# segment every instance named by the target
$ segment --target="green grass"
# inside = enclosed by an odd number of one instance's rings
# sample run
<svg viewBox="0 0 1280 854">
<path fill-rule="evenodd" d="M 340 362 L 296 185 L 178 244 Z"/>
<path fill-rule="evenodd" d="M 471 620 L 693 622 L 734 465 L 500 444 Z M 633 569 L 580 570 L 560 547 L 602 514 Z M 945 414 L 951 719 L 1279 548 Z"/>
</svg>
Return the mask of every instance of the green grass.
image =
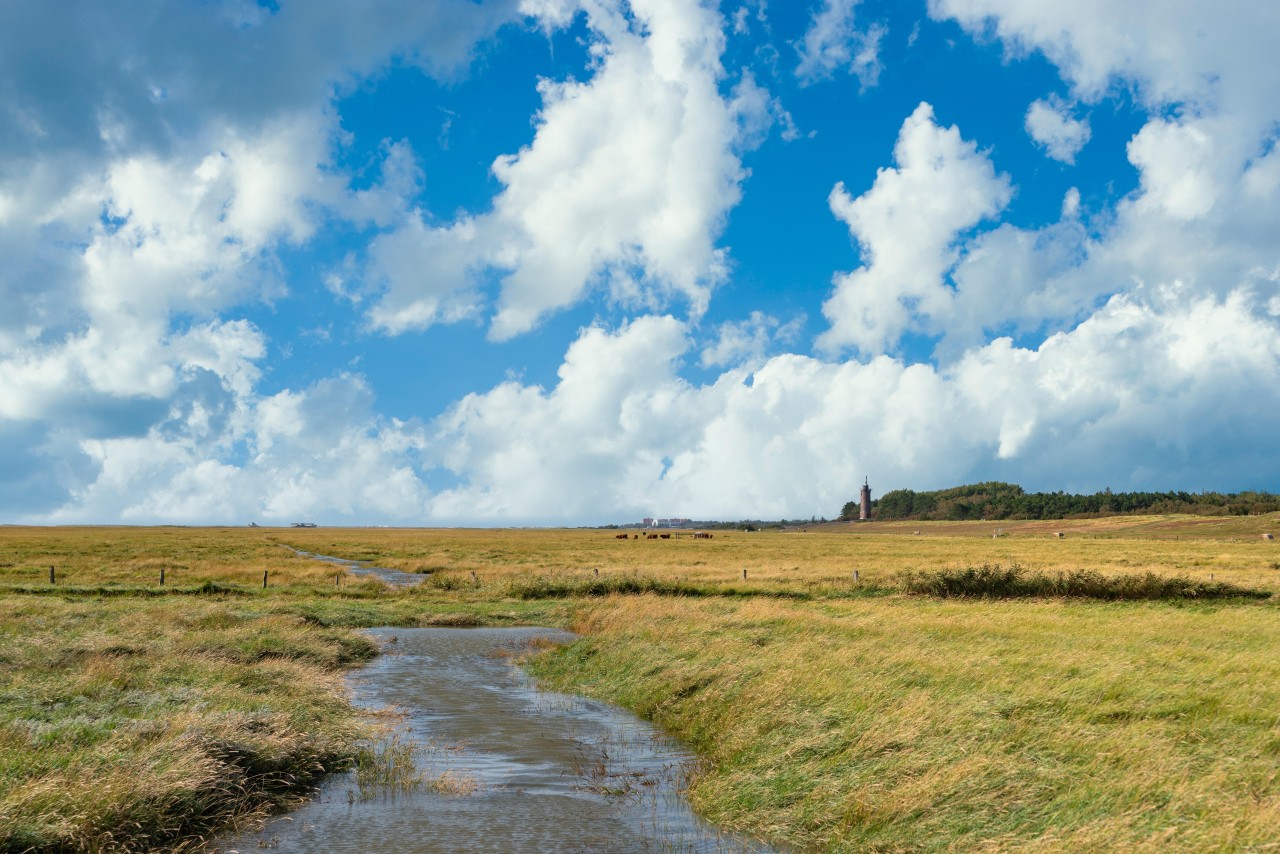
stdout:
<svg viewBox="0 0 1280 854">
<path fill-rule="evenodd" d="M 1196 600 L 1234 598 L 1269 599 L 1270 591 L 1224 582 L 1207 581 L 1150 572 L 1108 576 L 1089 570 L 1069 570 L 1056 573 L 1030 572 L 1018 565 L 1004 566 L 986 564 L 978 567 L 909 572 L 902 574 L 901 585 L 907 592 L 944 597 L 972 597 L 997 598 L 1042 597 L 1078 598 L 1105 600 Z"/>
</svg>

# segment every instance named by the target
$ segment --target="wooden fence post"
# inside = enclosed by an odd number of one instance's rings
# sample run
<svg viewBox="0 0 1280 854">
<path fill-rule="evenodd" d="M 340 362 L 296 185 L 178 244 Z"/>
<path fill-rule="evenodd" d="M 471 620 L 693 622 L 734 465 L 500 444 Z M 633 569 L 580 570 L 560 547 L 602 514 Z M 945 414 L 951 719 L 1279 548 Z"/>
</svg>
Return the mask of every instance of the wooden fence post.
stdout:
<svg viewBox="0 0 1280 854">
<path fill-rule="evenodd" d="M 268 583 L 268 571 L 264 569 L 263 576 L 263 590 L 267 589 Z"/>
<path fill-rule="evenodd" d="M 49 566 L 49 584 L 56 584 L 55 574 L 55 570 L 54 566 Z"/>
</svg>

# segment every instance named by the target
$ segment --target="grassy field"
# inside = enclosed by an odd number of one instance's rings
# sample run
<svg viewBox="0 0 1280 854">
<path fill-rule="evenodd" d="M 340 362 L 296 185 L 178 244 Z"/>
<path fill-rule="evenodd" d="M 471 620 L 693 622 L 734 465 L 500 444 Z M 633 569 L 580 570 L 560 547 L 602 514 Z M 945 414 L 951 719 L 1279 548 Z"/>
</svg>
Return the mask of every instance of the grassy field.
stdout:
<svg viewBox="0 0 1280 854">
<path fill-rule="evenodd" d="M 1043 576 L 1089 570 L 1104 578 L 1181 577 L 1200 585 L 1228 583 L 1265 595 L 1280 592 L 1280 545 L 1261 536 L 1280 529 L 1274 516 L 1230 518 L 1141 517 L 1048 523 L 873 523 L 765 533 L 717 532 L 713 539 L 619 540 L 613 531 L 336 529 L 0 528 L 0 851 L 195 848 L 212 829 L 278 808 L 323 774 L 355 762 L 377 726 L 347 706 L 340 676 L 377 652 L 355 628 L 376 625 L 540 624 L 573 627 L 583 639 L 530 662 L 548 685 L 620 701 L 687 739 L 709 762 L 689 796 L 712 820 L 806 850 L 1269 850 L 1280 836 L 1280 597 L 1107 602 L 1075 598 L 939 598 L 905 592 L 907 574 L 1015 564 Z M 352 578 L 294 548 L 425 574 L 422 586 L 407 590 Z"/>
</svg>

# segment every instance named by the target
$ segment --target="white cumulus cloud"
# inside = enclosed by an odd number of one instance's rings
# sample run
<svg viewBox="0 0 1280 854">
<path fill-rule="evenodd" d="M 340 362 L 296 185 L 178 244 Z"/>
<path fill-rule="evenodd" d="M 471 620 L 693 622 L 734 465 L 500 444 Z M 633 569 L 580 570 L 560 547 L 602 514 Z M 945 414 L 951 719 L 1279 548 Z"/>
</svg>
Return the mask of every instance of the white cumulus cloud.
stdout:
<svg viewBox="0 0 1280 854">
<path fill-rule="evenodd" d="M 588 328 L 569 349 L 554 389 L 510 382 L 466 398 L 437 422 L 433 450 L 462 483 L 431 498 L 432 515 L 442 520 L 619 521 L 657 513 L 722 518 L 834 515 L 864 476 L 895 487 L 926 488 L 999 476 L 1039 488 L 1180 487 L 1210 465 L 1222 481 L 1266 482 L 1280 471 L 1251 450 L 1269 437 L 1270 413 L 1280 401 L 1280 329 L 1259 300 L 1242 290 L 1218 300 L 1176 285 L 1139 296 L 1115 297 L 1080 324 L 1027 349 L 1001 337 L 944 366 L 910 365 L 889 357 L 833 362 L 790 354 L 772 357 L 753 370 L 731 369 L 704 386 L 681 380 L 675 369 L 692 344 L 685 325 L 669 317 L 642 317 L 615 331 Z"/>
<path fill-rule="evenodd" d="M 805 318 L 801 316 L 784 323 L 761 311 L 753 311 L 748 318 L 740 321 L 726 321 L 718 327 L 714 341 L 702 349 L 699 360 L 702 367 L 758 366 L 777 345 L 792 345 L 796 343 Z"/>
<path fill-rule="evenodd" d="M 21 490 L 0 477 L 0 501 L 22 513 L 56 512 L 59 519 L 219 519 L 225 509 L 257 509 L 254 492 L 270 493 L 271 477 L 247 476 L 235 459 L 235 448 L 248 441 L 267 338 L 242 312 L 280 297 L 289 286 L 281 251 L 305 246 L 335 220 L 359 228 L 405 220 L 405 200 L 421 184 L 410 150 L 390 143 L 375 184 L 357 191 L 334 155 L 347 140 L 332 105 L 344 88 L 396 62 L 447 80 L 466 64 L 476 45 L 518 14 L 515 2 L 391 3 L 373 12 L 347 3 L 318 1 L 280 5 L 160 3 L 134 16 L 105 14 L 98 3 L 78 2 L 0 11 L 0 74 L 6 93 L 0 108 L 0 423 L 0 469 L 26 471 L 30 459 L 45 460 L 45 477 L 24 476 Z"/>
<path fill-rule="evenodd" d="M 1280 268 L 1280 254 L 1271 235 L 1280 227 L 1280 160 L 1273 145 L 1280 107 L 1272 94 L 1280 81 L 1280 66 L 1269 60 L 1280 25 L 1280 10 L 1244 2 L 1213 4 L 1192 1 L 1112 4 L 1094 0 L 1068 6 L 1009 0 L 932 0 L 929 11 L 936 17 L 953 17 L 971 32 L 999 37 L 1013 54 L 1039 50 L 1055 64 L 1077 99 L 1091 104 L 1119 89 L 1130 90 L 1151 115 L 1127 145 L 1126 154 L 1138 173 L 1140 186 L 1091 224 L 1094 233 L 1077 220 L 1080 203 L 1065 204 L 1062 223 L 1028 229 L 1005 225 L 972 241 L 954 276 L 959 286 L 957 308 L 970 327 L 997 328 L 1014 321 L 1021 330 L 1070 328 L 1111 294 L 1130 293 L 1139 285 L 1165 286 L 1174 282 L 1221 301 L 1242 287 L 1270 299 L 1278 292 L 1274 271 Z"/>
<path fill-rule="evenodd" d="M 799 58 L 795 74 L 803 86 L 831 78 L 840 70 L 855 75 L 864 89 L 875 86 L 882 70 L 880 55 L 880 43 L 887 31 L 881 24 L 874 24 L 861 31 L 857 28 L 855 18 L 859 0 L 825 0 L 822 6 L 814 11 L 805 34 L 795 45 Z"/>
<path fill-rule="evenodd" d="M 902 334 L 923 321 L 941 321 L 951 311 L 952 293 L 943 278 L 960 257 L 955 245 L 961 233 L 1003 209 L 1013 193 L 1007 176 L 998 175 L 989 159 L 955 127 L 943 128 L 935 122 L 932 106 L 922 102 L 903 124 L 894 151 L 895 167 L 880 169 L 872 188 L 855 200 L 840 183 L 832 190 L 829 201 L 833 214 L 846 223 L 862 250 L 863 267 L 834 278 L 835 291 L 822 308 L 831 325 L 818 339 L 819 347 L 832 352 L 851 346 L 868 355 L 893 347 Z"/>
<path fill-rule="evenodd" d="M 1065 104 L 1051 99 L 1033 101 L 1027 112 L 1024 124 L 1027 131 L 1035 141 L 1045 148 L 1049 156 L 1064 163 L 1073 164 L 1076 155 L 1090 139 L 1091 132 L 1087 121 L 1074 118 Z"/>
<path fill-rule="evenodd" d="M 727 100 L 721 93 L 724 19 L 706 4 L 637 0 L 626 5 L 611 2 L 583 3 L 591 32 L 593 65 L 589 79 L 541 80 L 542 104 L 533 141 L 516 153 L 497 158 L 491 169 L 502 186 L 489 212 L 423 231 L 420 219 L 405 226 L 424 247 L 414 265 L 391 264 L 375 256 L 375 272 L 387 291 L 370 316 L 374 324 L 393 333 L 442 320 L 442 305 L 465 303 L 477 275 L 497 276 L 499 289 L 490 335 L 499 341 L 530 330 L 548 314 L 581 301 L 594 289 L 607 287 L 618 302 L 646 305 L 682 298 L 695 318 L 705 310 L 712 290 L 726 275 L 725 250 L 716 244 L 728 212 L 739 200 L 745 175 L 738 149 L 757 144 L 775 119 L 786 124 L 790 117 L 747 78 Z M 568 19 L 560 4 L 534 4 L 545 23 L 559 25 Z M 393 234 L 384 241 L 387 247 L 401 239 Z"/>
<path fill-rule="evenodd" d="M 241 399 L 238 413 L 212 438 L 202 434 L 199 418 L 161 425 L 141 435 L 83 440 L 81 448 L 96 473 L 87 483 L 71 488 L 69 500 L 46 517 L 50 522 L 69 523 L 109 518 L 136 524 L 168 522 L 219 524 L 253 521 L 278 524 L 307 520 L 327 522 L 421 521 L 429 493 L 416 468 L 424 440 L 420 427 L 373 414 L 371 393 L 360 377 L 338 376 L 299 391 L 285 391 L 263 399 Z M 245 458 L 234 451 L 240 442 L 252 449 Z"/>
</svg>

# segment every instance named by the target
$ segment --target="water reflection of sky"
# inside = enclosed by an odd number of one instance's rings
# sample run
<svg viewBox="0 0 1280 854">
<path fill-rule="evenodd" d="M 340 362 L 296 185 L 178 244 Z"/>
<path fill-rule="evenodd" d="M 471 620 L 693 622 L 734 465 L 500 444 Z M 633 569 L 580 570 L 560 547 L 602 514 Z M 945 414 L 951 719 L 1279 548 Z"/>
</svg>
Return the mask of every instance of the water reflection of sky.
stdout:
<svg viewBox="0 0 1280 854">
<path fill-rule="evenodd" d="M 258 832 L 223 841 L 216 850 L 245 852 L 267 848 L 284 852 L 428 851 L 570 852 L 679 852 L 768 851 L 758 843 L 726 835 L 695 817 L 680 793 L 694 765 L 693 755 L 651 725 L 618 708 L 578 697 L 541 691 L 511 660 L 534 639 L 569 640 L 569 633 L 539 628 L 491 629 L 374 629 L 389 651 L 352 679 L 355 701 L 362 706 L 402 710 L 400 742 L 414 744 L 413 761 L 426 783 L 408 792 L 360 791 L 353 773 L 332 778 L 304 807 L 270 822 Z"/>
</svg>

